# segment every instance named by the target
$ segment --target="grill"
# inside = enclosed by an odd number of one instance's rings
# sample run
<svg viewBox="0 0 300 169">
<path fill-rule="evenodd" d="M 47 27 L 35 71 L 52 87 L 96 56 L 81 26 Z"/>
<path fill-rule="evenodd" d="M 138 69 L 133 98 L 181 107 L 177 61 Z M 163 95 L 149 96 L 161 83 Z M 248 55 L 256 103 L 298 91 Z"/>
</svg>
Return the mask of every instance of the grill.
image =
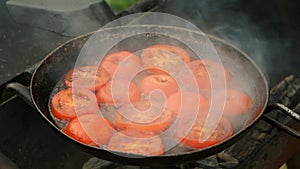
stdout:
<svg viewBox="0 0 300 169">
<path fill-rule="evenodd" d="M 97 23 L 89 30 L 79 28 L 75 29 L 67 28 L 62 25 L 65 29 L 47 27 L 45 23 L 38 23 L 28 20 L 41 9 L 28 6 L 16 1 L 1 2 L 1 20 L 8 24 L 0 29 L 3 36 L 1 40 L 0 59 L 1 68 L 0 105 L 1 134 L 0 141 L 0 168 L 73 168 L 93 169 L 98 168 L 151 168 L 146 166 L 128 166 L 99 159 L 77 149 L 61 138 L 44 122 L 39 113 L 23 101 L 11 90 L 6 85 L 14 81 L 29 86 L 30 78 L 29 72 L 35 68 L 35 64 L 54 48 L 61 43 L 79 34 L 85 33 L 118 17 L 137 12 L 154 11 L 164 12 L 177 15 L 192 22 L 208 33 L 218 35 L 237 45 L 247 53 L 252 53 L 256 62 L 262 67 L 269 78 L 272 88 L 269 103 L 280 102 L 300 113 L 300 85 L 299 68 L 297 64 L 300 60 L 297 56 L 300 52 L 296 47 L 299 42 L 295 43 L 299 28 L 289 16 L 296 16 L 294 7 L 281 1 L 271 2 L 275 6 L 269 7 L 266 2 L 259 2 L 251 4 L 247 2 L 234 0 L 224 4 L 211 5 L 208 1 L 194 2 L 171 0 L 162 1 L 156 0 L 141 0 L 139 3 L 118 14 L 114 14 L 104 2 L 93 4 L 89 9 L 104 13 L 96 13 L 96 18 L 88 21 L 87 25 Z M 297 164 L 293 163 L 292 157 L 300 147 L 300 141 L 260 119 L 238 142 L 227 149 L 208 158 L 169 167 L 186 169 L 193 168 L 277 168 L 287 161 L 297 169 Z M 272 111 L 268 115 L 289 126 L 300 129 L 298 125 L 289 118 L 278 112 Z M 279 9 L 279 5 L 284 11 L 291 12 L 274 19 L 272 15 L 274 9 Z M 67 14 L 62 12 L 55 15 L 58 23 L 61 18 L 65 18 Z M 54 13 L 58 10 L 52 6 L 46 13 Z M 260 33 L 260 38 L 250 38 L 255 33 Z M 276 43 L 269 45 L 277 40 L 281 40 L 286 43 Z M 280 54 L 286 54 L 287 58 L 283 59 Z M 253 52 L 253 48 L 258 48 L 257 53 Z M 45 15 L 43 19 L 47 20 L 49 16 Z M 235 19 L 236 14 L 242 15 Z M 76 12 L 79 17 L 80 10 Z M 241 22 L 238 18 L 244 18 Z M 252 28 L 254 22 L 256 27 Z"/>
</svg>

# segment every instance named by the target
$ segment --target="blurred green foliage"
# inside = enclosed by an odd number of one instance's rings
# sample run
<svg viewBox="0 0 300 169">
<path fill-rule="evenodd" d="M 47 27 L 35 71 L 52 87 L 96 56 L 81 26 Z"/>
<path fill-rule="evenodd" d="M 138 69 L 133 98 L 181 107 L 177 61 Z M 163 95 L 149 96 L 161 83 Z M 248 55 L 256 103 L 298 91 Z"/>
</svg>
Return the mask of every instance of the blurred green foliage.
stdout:
<svg viewBox="0 0 300 169">
<path fill-rule="evenodd" d="M 124 10 L 130 6 L 140 0 L 106 0 L 106 1 L 110 7 L 111 7 L 113 11 L 117 13 L 122 11 Z"/>
</svg>

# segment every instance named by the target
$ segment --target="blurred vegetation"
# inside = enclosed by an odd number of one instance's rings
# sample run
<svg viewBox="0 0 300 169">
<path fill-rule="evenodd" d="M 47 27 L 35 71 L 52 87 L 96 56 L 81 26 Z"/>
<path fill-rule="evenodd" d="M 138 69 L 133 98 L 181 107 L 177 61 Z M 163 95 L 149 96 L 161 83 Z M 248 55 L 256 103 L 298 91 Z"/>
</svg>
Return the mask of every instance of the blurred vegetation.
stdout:
<svg viewBox="0 0 300 169">
<path fill-rule="evenodd" d="M 117 13 L 122 11 L 124 10 L 138 1 L 140 0 L 106 0 L 106 1 L 110 7 L 111 7 L 113 11 Z"/>
</svg>

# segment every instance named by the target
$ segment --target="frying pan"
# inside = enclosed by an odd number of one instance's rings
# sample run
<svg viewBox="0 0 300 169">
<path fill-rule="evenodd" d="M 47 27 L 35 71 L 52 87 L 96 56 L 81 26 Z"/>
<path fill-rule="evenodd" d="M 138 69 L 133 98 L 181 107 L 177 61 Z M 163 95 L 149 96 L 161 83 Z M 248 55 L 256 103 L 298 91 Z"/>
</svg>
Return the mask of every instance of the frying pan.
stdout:
<svg viewBox="0 0 300 169">
<path fill-rule="evenodd" d="M 51 52 L 40 63 L 32 74 L 31 84 L 28 88 L 15 83 L 9 84 L 8 88 L 13 88 L 30 104 L 37 109 L 46 121 L 54 130 L 69 142 L 89 153 L 100 158 L 124 164 L 139 165 L 163 166 L 179 164 L 187 161 L 198 160 L 214 154 L 230 146 L 236 141 L 263 115 L 267 119 L 294 136 L 299 137 L 299 133 L 264 115 L 264 111 L 268 111 L 277 109 L 289 115 L 295 120 L 300 121 L 299 116 L 291 110 L 280 104 L 274 104 L 267 106 L 268 102 L 269 92 L 268 85 L 265 77 L 258 67 L 247 55 L 237 48 L 226 42 L 213 36 L 203 34 L 199 32 L 183 28 L 167 26 L 149 25 L 140 25 L 136 26 L 122 26 L 104 29 L 97 31 L 97 39 L 106 40 L 110 40 L 118 37 L 125 37 L 123 41 L 117 44 L 113 44 L 112 51 L 125 49 L 133 51 L 142 49 L 152 44 L 159 43 L 166 43 L 172 45 L 178 45 L 188 50 L 190 50 L 179 41 L 184 41 L 193 47 L 201 46 L 202 39 L 208 37 L 214 45 L 220 56 L 223 63 L 230 73 L 235 78 L 240 78 L 241 84 L 249 86 L 244 89 L 250 96 L 253 102 L 253 108 L 244 121 L 245 123 L 241 128 L 237 130 L 233 136 L 226 140 L 216 145 L 207 148 L 194 150 L 185 152 L 171 153 L 165 155 L 144 157 L 143 156 L 112 152 L 100 147 L 91 147 L 78 142 L 64 134 L 56 124 L 51 115 L 48 106 L 52 91 L 57 83 L 70 69 L 74 68 L 80 52 L 85 43 L 95 32 L 83 35 L 69 41 L 63 44 Z M 162 33 L 156 35 L 157 30 Z"/>
</svg>

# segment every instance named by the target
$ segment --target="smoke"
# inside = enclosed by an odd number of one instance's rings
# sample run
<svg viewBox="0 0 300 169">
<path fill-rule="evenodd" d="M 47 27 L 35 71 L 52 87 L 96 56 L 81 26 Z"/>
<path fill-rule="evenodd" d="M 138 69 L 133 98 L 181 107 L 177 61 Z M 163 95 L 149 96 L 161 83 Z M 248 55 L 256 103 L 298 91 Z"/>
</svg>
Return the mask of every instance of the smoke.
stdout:
<svg viewBox="0 0 300 169">
<path fill-rule="evenodd" d="M 216 27 L 211 30 L 211 33 L 226 40 L 226 41 L 243 50 L 248 56 L 252 58 L 262 71 L 267 75 L 268 69 L 268 63 L 270 63 L 270 58 L 265 56 L 270 54 L 274 52 L 269 49 L 268 48 L 268 43 L 271 43 L 263 39 L 263 38 L 259 33 L 255 27 L 244 17 L 241 17 L 241 20 L 237 20 L 233 25 L 228 25 L 220 26 Z M 251 31 L 248 30 L 250 29 Z"/>
<path fill-rule="evenodd" d="M 265 39 L 256 24 L 252 23 L 246 15 L 241 11 L 239 9 L 241 5 L 241 1 L 237 0 L 221 1 L 223 2 L 214 3 L 210 1 L 205 0 L 201 1 L 193 2 L 196 4 L 187 4 L 184 6 L 185 10 L 191 9 L 193 14 L 190 14 L 189 18 L 191 19 L 205 32 L 219 37 L 241 49 L 249 55 L 259 66 L 264 72 L 267 76 L 268 69 L 267 63 L 269 63 L 269 58 L 265 55 L 271 50 L 268 47 L 269 42 Z"/>
<path fill-rule="evenodd" d="M 267 37 L 262 30 L 262 28 L 254 22 L 251 19 L 241 8 L 243 1 L 231 0 L 226 2 L 214 3 L 206 1 L 197 2 L 197 15 L 201 16 L 202 19 L 199 25 L 204 25 L 203 30 L 205 32 L 220 38 L 242 50 L 244 52 L 256 63 L 266 77 L 268 82 L 270 83 L 270 74 L 273 70 L 274 66 L 271 59 L 274 53 L 283 52 L 279 50 L 280 42 L 277 36 Z M 260 105 L 265 101 L 262 99 L 267 99 L 264 95 L 266 91 L 262 91 L 263 83 L 258 88 L 259 83 L 256 81 L 248 80 L 255 77 L 255 73 L 250 70 L 244 72 L 245 68 L 240 67 L 235 70 L 241 70 L 238 74 L 234 74 L 231 72 L 233 78 L 237 78 L 240 83 L 238 86 L 251 97 L 253 104 L 251 111 L 251 114 L 247 113 L 236 117 L 229 117 L 235 131 L 239 130 L 243 127 L 248 125 L 254 117 L 254 113 L 262 110 L 256 105 Z M 234 70 L 237 65 L 224 65 Z"/>
<path fill-rule="evenodd" d="M 239 48 L 255 61 L 255 62 L 267 77 L 270 85 L 273 86 L 281 80 L 288 74 L 293 73 L 299 73 L 300 71 L 296 63 L 299 63 L 300 59 L 296 56 L 299 54 L 299 48 L 296 47 L 300 45 L 295 39 L 300 38 L 299 27 L 295 26 L 298 20 L 296 6 L 300 3 L 292 2 L 294 3 L 267 0 L 262 2 L 257 0 L 252 1 L 238 0 L 229 0 L 216 2 L 207 0 L 196 1 L 188 0 L 186 1 L 174 0 L 170 2 L 168 0 L 162 9 L 162 11 L 170 11 L 170 13 L 188 20 L 198 26 L 203 32 L 214 35 L 223 39 Z"/>
</svg>

